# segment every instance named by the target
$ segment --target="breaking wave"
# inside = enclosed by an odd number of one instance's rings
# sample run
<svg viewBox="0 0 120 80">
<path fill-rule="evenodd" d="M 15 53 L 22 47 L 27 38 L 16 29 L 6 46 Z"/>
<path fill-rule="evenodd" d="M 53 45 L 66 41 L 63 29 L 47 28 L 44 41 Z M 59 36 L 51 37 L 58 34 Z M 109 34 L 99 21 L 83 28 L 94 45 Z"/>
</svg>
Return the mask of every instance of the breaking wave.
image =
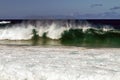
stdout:
<svg viewBox="0 0 120 80">
<path fill-rule="evenodd" d="M 99 26 L 101 25 L 98 26 L 97 24 L 96 26 L 91 24 L 86 21 L 82 21 L 70 20 L 47 20 L 49 21 L 45 20 L 41 20 L 39 21 L 24 21 L 13 23 L 12 22 L 8 24 L 4 22 L 4 24 L 0 24 L 0 40 L 6 40 L 4 39 L 11 40 L 27 40 L 31 39 L 34 35 L 32 31 L 34 30 L 32 29 L 36 30 L 36 31 L 40 38 L 41 37 L 45 34 L 43 33 L 46 33 L 46 37 L 50 38 L 51 39 L 59 39 L 61 38 L 63 33 L 65 32 L 63 31 L 67 31 L 71 29 L 82 29 L 83 33 L 84 32 L 89 29 L 93 28 L 94 29 L 98 29 L 98 28 L 103 30 L 104 31 L 114 30 L 113 29 L 111 26 L 106 25 L 102 26 L 104 25 Z"/>
</svg>

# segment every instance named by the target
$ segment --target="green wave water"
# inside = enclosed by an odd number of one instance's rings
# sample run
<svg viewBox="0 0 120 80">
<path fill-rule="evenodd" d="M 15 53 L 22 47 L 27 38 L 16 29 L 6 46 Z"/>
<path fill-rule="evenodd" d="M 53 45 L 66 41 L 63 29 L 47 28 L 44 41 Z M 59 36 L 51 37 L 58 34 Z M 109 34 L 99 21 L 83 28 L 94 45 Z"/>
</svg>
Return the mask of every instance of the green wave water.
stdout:
<svg viewBox="0 0 120 80">
<path fill-rule="evenodd" d="M 72 45 L 79 46 L 94 47 L 120 47 L 120 32 L 119 30 L 115 30 L 105 31 L 98 29 L 89 29 L 84 32 L 82 32 L 82 29 L 71 29 L 67 31 L 64 31 L 63 35 L 62 33 L 61 43 L 65 45 Z"/>
</svg>

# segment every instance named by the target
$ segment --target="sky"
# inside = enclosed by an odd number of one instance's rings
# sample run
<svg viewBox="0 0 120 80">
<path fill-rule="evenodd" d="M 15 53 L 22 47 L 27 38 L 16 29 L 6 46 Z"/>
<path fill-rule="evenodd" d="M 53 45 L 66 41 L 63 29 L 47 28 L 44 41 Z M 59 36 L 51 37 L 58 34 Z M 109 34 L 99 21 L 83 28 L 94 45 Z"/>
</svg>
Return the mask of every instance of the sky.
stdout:
<svg viewBox="0 0 120 80">
<path fill-rule="evenodd" d="M 72 17 L 72 18 L 87 19 L 120 19 L 120 0 L 0 0 L 0 19 L 12 19 L 33 18 L 38 18 L 38 20 L 41 16 L 43 17 L 47 17 L 49 18 L 51 16 L 60 17 L 67 16 L 67 18 Z"/>
</svg>

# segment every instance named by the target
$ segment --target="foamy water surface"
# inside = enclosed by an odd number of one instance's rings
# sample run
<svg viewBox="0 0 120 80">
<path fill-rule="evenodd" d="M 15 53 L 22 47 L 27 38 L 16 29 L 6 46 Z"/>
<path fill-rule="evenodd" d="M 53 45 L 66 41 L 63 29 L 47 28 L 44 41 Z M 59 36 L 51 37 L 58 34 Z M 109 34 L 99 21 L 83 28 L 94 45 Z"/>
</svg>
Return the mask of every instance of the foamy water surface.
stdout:
<svg viewBox="0 0 120 80">
<path fill-rule="evenodd" d="M 120 78 L 120 49 L 118 48 L 109 48 L 89 49 L 77 47 L 50 47 L 30 46 L 2 46 L 1 44 L 0 49 L 0 80 L 119 80 Z"/>
</svg>

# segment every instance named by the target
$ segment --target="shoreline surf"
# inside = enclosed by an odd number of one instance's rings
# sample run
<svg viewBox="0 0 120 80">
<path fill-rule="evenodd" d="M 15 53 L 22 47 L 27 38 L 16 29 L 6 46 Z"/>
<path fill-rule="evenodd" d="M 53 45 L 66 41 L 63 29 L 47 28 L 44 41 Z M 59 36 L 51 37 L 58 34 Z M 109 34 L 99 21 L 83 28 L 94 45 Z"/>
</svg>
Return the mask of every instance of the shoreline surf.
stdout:
<svg viewBox="0 0 120 80">
<path fill-rule="evenodd" d="M 94 48 L 73 47 L 58 47 L 60 46 L 55 47 L 47 46 L 48 47 L 40 46 L 6 46 L 0 45 L 0 79 L 3 80 L 87 80 L 85 79 L 94 80 L 119 80 L 120 70 L 120 64 L 119 66 L 120 58 L 119 60 L 120 53 L 120 49 L 118 48 Z"/>
</svg>

